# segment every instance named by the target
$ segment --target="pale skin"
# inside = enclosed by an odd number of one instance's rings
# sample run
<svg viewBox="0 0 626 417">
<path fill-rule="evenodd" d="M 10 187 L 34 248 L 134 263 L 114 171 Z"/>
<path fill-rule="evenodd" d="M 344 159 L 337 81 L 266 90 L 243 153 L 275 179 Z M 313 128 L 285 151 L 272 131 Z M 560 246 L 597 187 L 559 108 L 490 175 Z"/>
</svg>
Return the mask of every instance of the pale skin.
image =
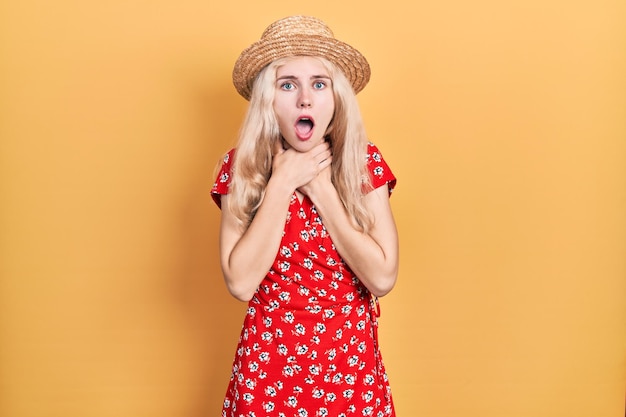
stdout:
<svg viewBox="0 0 626 417">
<path fill-rule="evenodd" d="M 379 297 L 388 293 L 395 284 L 398 272 L 398 236 L 388 197 L 388 186 L 383 186 L 365 195 L 365 205 L 375 220 L 367 234 L 354 227 L 337 191 L 331 181 L 331 169 L 332 157 L 329 145 L 323 138 L 334 112 L 334 99 L 331 80 L 326 69 L 318 60 L 308 57 L 298 57 L 278 68 L 274 106 L 283 140 L 275 145 L 272 170 L 263 201 L 249 227 L 244 231 L 228 208 L 228 195 L 222 195 L 222 215 L 220 235 L 220 260 L 226 284 L 231 294 L 239 300 L 249 301 L 272 265 L 280 245 L 291 198 L 295 192 L 300 201 L 306 196 L 311 199 L 322 219 L 325 227 L 342 258 L 372 294 Z M 303 116 L 314 121 L 313 130 L 304 134 L 296 128 L 297 120 Z"/>
</svg>

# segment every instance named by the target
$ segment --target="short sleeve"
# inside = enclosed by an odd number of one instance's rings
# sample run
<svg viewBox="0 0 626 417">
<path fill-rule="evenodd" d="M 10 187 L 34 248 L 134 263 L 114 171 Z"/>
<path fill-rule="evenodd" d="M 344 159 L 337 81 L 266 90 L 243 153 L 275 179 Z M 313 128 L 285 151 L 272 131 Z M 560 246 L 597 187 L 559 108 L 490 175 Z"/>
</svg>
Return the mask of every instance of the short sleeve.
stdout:
<svg viewBox="0 0 626 417">
<path fill-rule="evenodd" d="M 223 157 L 222 161 L 221 166 L 211 190 L 211 195 L 213 199 L 217 206 L 221 208 L 221 196 L 228 194 L 229 187 L 231 178 L 233 157 L 234 157 L 234 149 L 232 149 Z"/>
<path fill-rule="evenodd" d="M 368 143 L 367 162 L 368 171 L 369 171 L 373 189 L 376 189 L 386 184 L 388 185 L 390 195 L 395 187 L 397 180 L 395 176 L 386 162 L 378 148 L 372 142 Z"/>
</svg>

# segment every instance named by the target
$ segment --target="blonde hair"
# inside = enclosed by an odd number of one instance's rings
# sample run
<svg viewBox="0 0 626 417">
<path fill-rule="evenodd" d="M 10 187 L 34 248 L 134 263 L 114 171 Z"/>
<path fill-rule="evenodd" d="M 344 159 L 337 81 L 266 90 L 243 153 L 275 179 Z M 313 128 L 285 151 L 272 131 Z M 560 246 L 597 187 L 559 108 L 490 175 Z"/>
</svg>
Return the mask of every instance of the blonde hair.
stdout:
<svg viewBox="0 0 626 417">
<path fill-rule="evenodd" d="M 291 58 L 281 58 L 271 63 L 261 71 L 255 80 L 248 110 L 241 128 L 234 158 L 229 194 L 229 208 L 245 228 L 249 225 L 263 199 L 266 186 L 270 178 L 272 166 L 272 151 L 274 143 L 282 139 L 273 107 L 277 69 Z M 357 100 L 351 85 L 343 73 L 334 65 L 322 57 L 317 57 L 328 71 L 331 78 L 335 104 L 335 111 L 325 136 L 330 140 L 333 155 L 331 179 L 354 225 L 366 233 L 373 221 L 363 202 L 363 195 L 372 189 L 370 177 L 367 170 L 367 139 Z"/>
</svg>

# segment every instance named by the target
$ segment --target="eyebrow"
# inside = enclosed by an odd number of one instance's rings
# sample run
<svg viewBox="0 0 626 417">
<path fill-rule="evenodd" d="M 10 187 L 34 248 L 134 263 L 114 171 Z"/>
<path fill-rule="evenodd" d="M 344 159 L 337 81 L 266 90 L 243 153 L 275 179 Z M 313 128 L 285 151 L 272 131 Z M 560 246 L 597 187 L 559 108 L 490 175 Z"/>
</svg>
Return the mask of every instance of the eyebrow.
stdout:
<svg viewBox="0 0 626 417">
<path fill-rule="evenodd" d="M 286 75 L 278 77 L 277 76 L 277 81 L 282 80 L 291 80 L 291 79 L 295 80 L 299 79 L 297 76 L 293 75 Z M 313 80 L 314 79 L 326 79 L 331 80 L 330 76 L 326 75 L 314 75 L 309 78 L 309 79 Z"/>
</svg>

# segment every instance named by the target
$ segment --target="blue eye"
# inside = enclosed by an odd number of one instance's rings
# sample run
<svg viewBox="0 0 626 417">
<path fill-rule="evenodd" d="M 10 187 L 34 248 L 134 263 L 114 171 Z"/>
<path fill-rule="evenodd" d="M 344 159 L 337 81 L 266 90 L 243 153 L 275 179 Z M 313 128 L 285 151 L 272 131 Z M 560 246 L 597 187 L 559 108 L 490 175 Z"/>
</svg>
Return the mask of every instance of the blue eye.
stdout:
<svg viewBox="0 0 626 417">
<path fill-rule="evenodd" d="M 314 84 L 314 88 L 317 89 L 323 89 L 326 85 L 326 83 L 321 81 L 316 81 Z"/>
<path fill-rule="evenodd" d="M 294 83 L 289 82 L 284 82 L 281 86 L 282 89 L 287 90 L 293 90 L 291 89 L 295 88 L 293 84 Z"/>
</svg>

